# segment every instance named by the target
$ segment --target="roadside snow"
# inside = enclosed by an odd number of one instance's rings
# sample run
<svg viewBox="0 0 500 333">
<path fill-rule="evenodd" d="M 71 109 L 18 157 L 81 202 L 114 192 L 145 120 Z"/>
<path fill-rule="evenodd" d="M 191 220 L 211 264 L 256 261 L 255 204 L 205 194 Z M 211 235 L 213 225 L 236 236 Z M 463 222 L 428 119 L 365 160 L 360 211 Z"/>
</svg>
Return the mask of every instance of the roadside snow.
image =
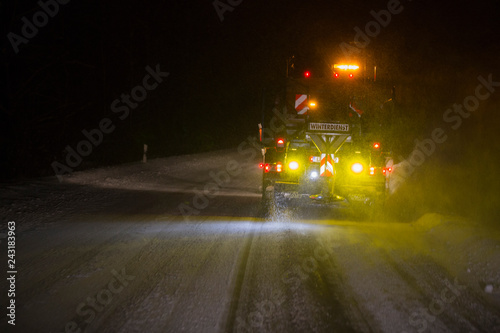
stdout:
<svg viewBox="0 0 500 333">
<path fill-rule="evenodd" d="M 120 204 L 126 191 L 149 191 L 186 194 L 193 196 L 197 190 L 210 183 L 215 183 L 214 176 L 226 170 L 227 164 L 231 161 L 237 164 L 241 170 L 239 177 L 232 177 L 220 187 L 217 196 L 241 196 L 260 197 L 258 186 L 260 185 L 257 164 L 238 153 L 235 149 L 191 155 L 176 156 L 149 160 L 147 163 L 137 162 L 76 172 L 63 176 L 63 181 L 59 182 L 55 176 L 10 183 L 0 184 L 0 217 L 2 221 L 16 221 L 18 231 L 44 228 L 64 218 L 79 217 L 99 211 L 105 211 L 108 207 Z M 0 228 L 0 238 L 4 235 L 5 223 Z"/>
</svg>

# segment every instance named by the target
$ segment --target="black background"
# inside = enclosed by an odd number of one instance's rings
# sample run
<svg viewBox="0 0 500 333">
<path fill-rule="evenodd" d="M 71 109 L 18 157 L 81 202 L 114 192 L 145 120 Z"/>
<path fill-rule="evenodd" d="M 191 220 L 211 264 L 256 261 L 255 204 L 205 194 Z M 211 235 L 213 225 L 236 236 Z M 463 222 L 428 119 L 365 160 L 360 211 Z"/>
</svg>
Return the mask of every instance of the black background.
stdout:
<svg viewBox="0 0 500 333">
<path fill-rule="evenodd" d="M 81 131 L 96 128 L 102 118 L 111 118 L 116 127 L 77 169 L 142 159 L 142 144 L 148 143 L 151 156 L 165 156 L 234 147 L 249 135 L 255 135 L 261 115 L 263 93 L 270 94 L 284 84 L 287 57 L 295 54 L 297 75 L 303 68 L 315 68 L 332 61 L 342 42 L 353 41 L 356 27 L 364 28 L 373 18 L 369 11 L 386 9 L 388 1 L 243 1 L 220 20 L 212 1 L 72 1 L 59 7 L 59 12 L 32 38 L 15 53 L 7 37 L 9 31 L 21 35 L 22 17 L 30 19 L 41 7 L 34 1 L 1 1 L 0 6 L 2 17 L 2 75 L 0 121 L 1 179 L 55 174 L 50 164 L 55 161 L 64 162 L 66 145 L 73 147 L 84 138 Z M 474 91 L 477 76 L 498 73 L 499 47 L 498 10 L 494 1 L 414 1 L 402 1 L 403 8 L 368 46 L 391 83 L 406 87 L 406 108 L 413 106 L 421 111 L 416 112 L 417 135 L 426 135 L 446 108 Z M 110 105 L 116 98 L 142 83 L 146 66 L 157 66 L 171 74 L 123 121 L 111 112 Z M 485 121 L 462 131 L 462 137 L 484 130 L 486 143 L 495 142 L 498 118 L 493 109 Z M 419 105 L 428 93 L 432 105 Z"/>
</svg>

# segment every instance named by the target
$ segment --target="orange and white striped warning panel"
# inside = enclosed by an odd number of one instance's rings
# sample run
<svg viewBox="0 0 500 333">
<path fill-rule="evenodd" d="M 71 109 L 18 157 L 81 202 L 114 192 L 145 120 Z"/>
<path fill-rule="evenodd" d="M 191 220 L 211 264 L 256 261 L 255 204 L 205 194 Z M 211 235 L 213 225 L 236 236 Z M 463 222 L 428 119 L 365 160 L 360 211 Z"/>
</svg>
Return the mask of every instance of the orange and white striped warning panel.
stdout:
<svg viewBox="0 0 500 333">
<path fill-rule="evenodd" d="M 309 108 L 307 102 L 308 104 L 308 99 L 306 94 L 297 94 L 295 98 L 295 108 L 297 112 L 297 114 L 301 114 L 302 115 L 306 114 Z"/>
<path fill-rule="evenodd" d="M 334 172 L 333 166 L 334 160 L 334 155 L 332 154 L 328 154 L 323 153 L 321 154 L 320 171 L 320 176 L 326 177 L 330 177 L 333 176 Z"/>
</svg>

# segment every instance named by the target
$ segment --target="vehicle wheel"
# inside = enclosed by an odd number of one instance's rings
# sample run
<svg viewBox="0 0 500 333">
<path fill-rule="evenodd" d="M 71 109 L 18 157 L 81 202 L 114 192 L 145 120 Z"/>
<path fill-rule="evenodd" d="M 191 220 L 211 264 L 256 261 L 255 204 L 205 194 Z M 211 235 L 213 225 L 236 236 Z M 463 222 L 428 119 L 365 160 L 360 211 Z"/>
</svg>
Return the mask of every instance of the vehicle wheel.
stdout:
<svg viewBox="0 0 500 333">
<path fill-rule="evenodd" d="M 262 184 L 261 210 L 261 214 L 260 215 L 265 218 L 267 218 L 272 215 L 274 211 L 275 201 L 274 188 L 274 184 L 272 181 L 264 180 Z"/>
<path fill-rule="evenodd" d="M 264 199 L 265 195 L 266 197 L 266 191 L 268 187 L 273 185 L 272 182 L 272 181 L 264 179 L 263 178 L 262 185 L 262 189 L 261 194 L 262 192 L 262 198 Z"/>
<path fill-rule="evenodd" d="M 277 208 L 286 208 L 288 205 L 288 199 L 285 197 L 284 192 L 284 188 L 282 184 L 275 184 L 274 186 L 274 190 L 273 194 L 274 198 L 274 202 Z"/>
</svg>

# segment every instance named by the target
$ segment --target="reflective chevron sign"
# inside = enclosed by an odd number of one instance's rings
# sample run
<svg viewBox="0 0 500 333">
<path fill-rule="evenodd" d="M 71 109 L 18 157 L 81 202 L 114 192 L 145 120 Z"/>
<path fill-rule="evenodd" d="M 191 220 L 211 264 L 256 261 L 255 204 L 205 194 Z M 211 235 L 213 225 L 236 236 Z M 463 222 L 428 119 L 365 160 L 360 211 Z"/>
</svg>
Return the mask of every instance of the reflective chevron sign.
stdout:
<svg viewBox="0 0 500 333">
<path fill-rule="evenodd" d="M 322 153 L 321 155 L 320 172 L 320 176 L 325 177 L 330 177 L 334 175 L 334 169 L 333 165 L 334 161 L 334 155 L 332 154 L 326 154 Z"/>
</svg>

